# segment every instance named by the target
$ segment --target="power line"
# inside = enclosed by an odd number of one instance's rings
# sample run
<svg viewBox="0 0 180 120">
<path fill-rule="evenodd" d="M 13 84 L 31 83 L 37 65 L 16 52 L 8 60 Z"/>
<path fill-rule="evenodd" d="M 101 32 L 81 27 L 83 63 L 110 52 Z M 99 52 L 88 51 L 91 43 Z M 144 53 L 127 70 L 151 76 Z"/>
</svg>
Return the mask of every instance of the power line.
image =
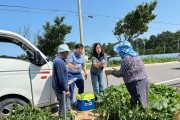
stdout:
<svg viewBox="0 0 180 120">
<path fill-rule="evenodd" d="M 65 12 L 74 14 L 78 15 L 78 12 L 71 11 L 67 11 L 56 9 L 51 9 L 37 8 L 32 7 L 20 6 L 6 5 L 0 5 L 0 7 L 16 8 L 30 9 L 37 10 L 45 11 L 44 10 L 46 11 L 57 12 Z M 95 14 L 86 12 L 82 12 L 85 14 L 95 16 L 105 17 L 112 18 L 121 19 L 118 17 L 112 16 L 100 14 Z"/>
<path fill-rule="evenodd" d="M 180 25 L 180 24 L 172 23 L 160 22 L 154 22 L 152 23 L 156 23 L 160 24 L 158 23 L 163 24 L 165 24 L 168 25 L 166 24 L 171 25 Z"/>
<path fill-rule="evenodd" d="M 77 16 L 78 16 L 78 12 L 70 11 L 61 10 L 57 9 L 51 9 L 37 8 L 33 7 L 19 6 L 9 5 L 5 5 L 1 4 L 0 7 L 16 8 L 21 8 L 25 9 L 38 10 L 44 11 L 55 12 L 64 12 L 74 14 Z M 115 19 L 122 19 L 119 17 L 106 15 L 100 14 L 96 14 L 87 12 L 83 12 L 83 14 L 91 15 L 92 19 L 94 15 L 95 17 L 99 16 L 97 17 L 103 17 Z M 12 9 L 14 10 L 6 9 L 0 9 L 0 10 L 13 11 L 24 12 L 39 13 L 49 14 L 51 13 L 43 12 L 36 11 L 24 10 L 18 10 L 14 9 L 16 10 Z M 160 22 L 162 21 L 154 22 L 152 20 L 152 23 L 160 24 L 169 25 L 180 25 L 180 24 L 174 23 Z"/>
<path fill-rule="evenodd" d="M 4 9 L 0 9 L 1 10 L 9 11 L 20 12 L 26 12 L 35 13 L 39 13 L 50 14 L 52 13 L 40 12 L 35 11 L 23 10 L 16 10 Z"/>
<path fill-rule="evenodd" d="M 65 11 L 57 9 L 50 9 L 36 8 L 32 7 L 20 6 L 6 5 L 0 5 L 0 7 L 4 7 L 17 8 L 29 9 L 40 10 L 45 11 L 43 10 L 54 12 L 62 12 L 75 13 L 77 14 L 77 12 L 71 11 Z"/>
</svg>

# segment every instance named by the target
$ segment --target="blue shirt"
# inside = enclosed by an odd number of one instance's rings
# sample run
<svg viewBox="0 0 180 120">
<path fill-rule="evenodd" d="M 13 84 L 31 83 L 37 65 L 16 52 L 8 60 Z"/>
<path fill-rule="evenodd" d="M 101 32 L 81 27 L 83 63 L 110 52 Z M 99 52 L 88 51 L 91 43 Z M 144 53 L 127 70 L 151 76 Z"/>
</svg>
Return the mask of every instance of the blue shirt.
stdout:
<svg viewBox="0 0 180 120">
<path fill-rule="evenodd" d="M 65 92 L 69 91 L 68 86 L 68 74 L 66 64 L 64 59 L 59 56 L 57 56 L 53 61 L 53 66 L 52 81 L 52 86 L 55 92 L 59 94 L 62 94 L 62 91 L 67 91 Z"/>
<path fill-rule="evenodd" d="M 75 52 L 71 54 L 67 57 L 67 62 L 70 63 L 71 63 L 75 66 L 79 66 L 80 69 L 78 70 L 68 67 L 68 72 L 73 73 L 81 73 L 82 69 L 85 64 L 84 58 L 83 55 L 79 56 L 78 56 L 77 52 Z"/>
</svg>

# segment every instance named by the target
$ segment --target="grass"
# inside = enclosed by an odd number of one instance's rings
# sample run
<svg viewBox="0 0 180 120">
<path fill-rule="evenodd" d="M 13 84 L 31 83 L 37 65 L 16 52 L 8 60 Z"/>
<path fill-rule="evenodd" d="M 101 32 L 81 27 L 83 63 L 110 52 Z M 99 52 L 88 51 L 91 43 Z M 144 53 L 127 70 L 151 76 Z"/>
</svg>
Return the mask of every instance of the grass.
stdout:
<svg viewBox="0 0 180 120">
<path fill-rule="evenodd" d="M 178 58 L 147 58 L 143 59 L 144 64 L 157 63 L 162 63 L 167 62 L 178 61 Z"/>
</svg>

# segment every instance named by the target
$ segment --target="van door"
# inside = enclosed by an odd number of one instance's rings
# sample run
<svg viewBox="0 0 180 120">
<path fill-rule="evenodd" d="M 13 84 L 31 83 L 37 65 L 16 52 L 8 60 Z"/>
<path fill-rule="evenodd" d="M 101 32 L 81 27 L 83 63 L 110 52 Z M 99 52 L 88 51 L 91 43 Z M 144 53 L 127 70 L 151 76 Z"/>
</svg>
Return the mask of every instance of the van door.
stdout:
<svg viewBox="0 0 180 120">
<path fill-rule="evenodd" d="M 9 42 L 2 42 L 1 38 L 0 41 L 0 82 L 1 80 L 0 87 L 0 97 L 9 95 L 13 94 L 15 98 L 15 95 L 20 95 L 26 98 L 30 101 L 32 101 L 31 87 L 30 83 L 30 79 L 29 72 L 30 74 L 29 68 L 31 64 L 32 63 L 28 60 L 27 55 L 25 51 L 21 49 L 21 47 L 13 43 Z"/>
<path fill-rule="evenodd" d="M 0 52 L 2 52 L 2 54 L 0 54 L 0 78 L 3 82 L 0 85 L 0 91 L 2 90 L 12 89 L 11 93 L 9 92 L 8 94 L 19 94 L 19 92 L 26 91 L 26 95 L 31 95 L 31 99 L 29 98 L 33 103 L 35 106 L 39 106 L 39 107 L 47 105 L 50 105 L 51 95 L 52 90 L 51 85 L 50 69 L 48 64 L 46 62 L 42 65 L 36 65 L 33 60 L 34 58 L 34 52 L 35 50 L 30 46 L 26 40 L 22 40 L 14 39 L 13 37 L 13 41 L 8 38 L 7 39 L 8 43 L 3 37 L 2 43 L 0 38 L 0 42 L 1 46 L 0 47 Z M 15 48 L 19 48 L 16 51 Z M 22 91 L 20 90 L 16 90 L 18 89 L 22 89 Z M 10 55 L 5 55 L 8 54 Z"/>
<path fill-rule="evenodd" d="M 30 67 L 30 76 L 32 87 L 33 96 L 34 100 L 34 104 L 40 106 L 48 105 L 50 104 L 51 96 L 51 82 L 50 69 L 48 65 L 49 64 L 45 64 L 41 66 L 38 66 L 34 64 L 31 64 Z"/>
</svg>

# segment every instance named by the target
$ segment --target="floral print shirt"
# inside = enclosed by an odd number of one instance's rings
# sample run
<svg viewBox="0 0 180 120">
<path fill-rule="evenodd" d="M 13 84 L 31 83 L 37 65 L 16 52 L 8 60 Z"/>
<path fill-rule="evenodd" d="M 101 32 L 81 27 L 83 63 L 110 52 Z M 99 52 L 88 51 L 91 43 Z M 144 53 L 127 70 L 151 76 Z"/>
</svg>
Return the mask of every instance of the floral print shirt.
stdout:
<svg viewBox="0 0 180 120">
<path fill-rule="evenodd" d="M 120 70 L 115 70 L 112 72 L 112 76 L 113 75 L 117 77 L 123 77 L 124 82 L 126 83 L 130 83 L 134 81 L 142 80 L 147 79 L 147 75 L 145 71 L 145 67 L 142 61 L 139 57 L 126 56 L 122 61 Z"/>
</svg>

